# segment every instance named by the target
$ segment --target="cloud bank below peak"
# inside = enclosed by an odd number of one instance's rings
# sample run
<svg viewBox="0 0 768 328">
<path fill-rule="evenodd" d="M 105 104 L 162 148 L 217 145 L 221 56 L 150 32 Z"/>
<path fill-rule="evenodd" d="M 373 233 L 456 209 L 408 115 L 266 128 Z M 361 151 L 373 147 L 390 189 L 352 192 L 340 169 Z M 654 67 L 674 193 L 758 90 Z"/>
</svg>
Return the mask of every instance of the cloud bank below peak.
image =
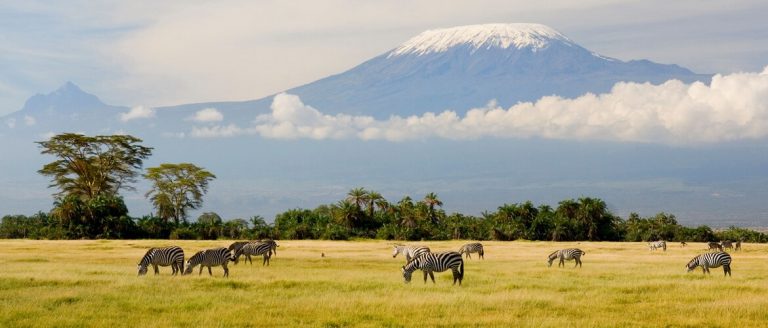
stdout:
<svg viewBox="0 0 768 328">
<path fill-rule="evenodd" d="M 407 117 L 393 116 L 383 121 L 369 116 L 356 116 L 344 114 L 329 115 L 303 102 L 298 96 L 284 93 L 274 96 L 270 113 L 258 116 L 251 126 L 241 127 L 234 124 L 193 128 L 191 135 L 195 137 L 232 137 L 240 135 L 258 135 L 264 138 L 279 139 L 348 139 L 402 141 L 435 138 L 462 140 L 485 138 L 536 138 L 643 142 L 676 145 L 701 144 L 764 138 L 768 135 L 768 66 L 761 72 L 715 75 L 709 85 L 698 82 L 687 84 L 673 79 L 659 85 L 623 82 L 615 84 L 609 94 L 588 94 L 570 99 L 553 96 L 544 97 L 534 102 L 519 103 L 505 109 L 492 102 L 483 108 L 470 109 L 463 117 L 452 110 Z"/>
</svg>

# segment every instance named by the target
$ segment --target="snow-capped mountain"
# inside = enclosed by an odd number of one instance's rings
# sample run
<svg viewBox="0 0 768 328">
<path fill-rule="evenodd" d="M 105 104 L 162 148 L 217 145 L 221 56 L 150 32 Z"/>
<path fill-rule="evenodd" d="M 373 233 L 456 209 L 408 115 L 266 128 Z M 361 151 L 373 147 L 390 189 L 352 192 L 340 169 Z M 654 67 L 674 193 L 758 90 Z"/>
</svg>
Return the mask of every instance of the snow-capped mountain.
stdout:
<svg viewBox="0 0 768 328">
<path fill-rule="evenodd" d="M 537 24 L 489 24 L 456 27 L 423 32 L 390 51 L 345 72 L 287 91 L 300 97 L 307 103 L 329 113 L 353 113 L 384 117 L 394 114 L 405 116 L 429 111 L 438 112 L 448 109 L 463 112 L 470 108 L 483 106 L 493 99 L 505 107 L 523 101 L 533 101 L 543 96 L 558 95 L 565 97 L 575 97 L 588 92 L 597 93 L 607 92 L 617 82 L 624 81 L 660 83 L 672 79 L 690 82 L 695 80 L 708 81 L 710 76 L 697 74 L 676 65 L 663 65 L 644 60 L 626 62 L 597 54 L 580 46 L 552 28 Z"/>
</svg>

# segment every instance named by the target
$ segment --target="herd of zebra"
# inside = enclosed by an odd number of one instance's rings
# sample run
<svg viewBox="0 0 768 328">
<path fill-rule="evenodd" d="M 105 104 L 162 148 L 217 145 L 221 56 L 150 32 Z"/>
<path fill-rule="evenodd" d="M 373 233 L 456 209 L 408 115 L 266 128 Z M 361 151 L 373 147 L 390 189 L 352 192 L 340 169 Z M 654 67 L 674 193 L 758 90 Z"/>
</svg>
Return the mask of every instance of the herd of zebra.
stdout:
<svg viewBox="0 0 768 328">
<path fill-rule="evenodd" d="M 734 242 L 729 241 L 713 242 L 707 243 L 708 251 L 714 251 L 714 252 L 697 255 L 686 266 L 688 272 L 695 270 L 699 265 L 702 269 L 704 274 L 710 274 L 709 268 L 716 268 L 722 266 L 724 271 L 724 275 L 729 276 L 731 275 L 731 270 L 730 265 L 732 260 L 731 255 L 723 250 L 728 249 L 737 251 L 741 251 L 741 240 Z M 651 252 L 660 248 L 665 252 L 667 249 L 666 241 L 661 240 L 647 243 Z M 681 247 L 687 246 L 687 243 L 681 241 Z"/>
<path fill-rule="evenodd" d="M 253 241 L 238 241 L 233 243 L 227 248 L 222 247 L 203 250 L 196 253 L 185 262 L 183 250 L 177 246 L 149 249 L 138 264 L 138 275 L 143 275 L 147 273 L 149 264 L 153 266 L 155 274 L 159 274 L 158 266 L 171 266 L 173 275 L 180 273 L 184 275 L 191 274 L 195 267 L 200 265 L 199 275 L 202 274 L 203 267 L 207 267 L 210 276 L 212 275 L 211 266 L 222 266 L 226 278 L 229 274 L 228 265 L 230 261 L 237 264 L 241 255 L 252 264 L 251 256 L 262 255 L 263 259 L 262 265 L 268 265 L 272 255 L 276 254 L 277 244 L 273 239 Z M 407 262 L 401 269 L 405 283 L 410 283 L 414 271 L 422 270 L 425 284 L 428 277 L 435 283 L 434 272 L 443 272 L 450 269 L 453 274 L 453 284 L 461 284 L 464 277 L 464 262 L 463 255 L 470 259 L 472 253 L 477 253 L 480 259 L 484 259 L 484 249 L 482 243 L 471 243 L 462 245 L 458 252 L 450 251 L 433 253 L 428 246 L 419 246 L 393 245 L 393 259 L 399 254 L 403 254 Z M 700 266 L 705 274 L 709 274 L 709 268 L 723 267 L 724 275 L 731 276 L 731 256 L 722 249 L 727 248 L 741 250 L 741 242 L 732 243 L 727 241 L 719 243 L 712 242 L 708 244 L 709 250 L 716 250 L 716 252 L 701 254 L 693 258 L 686 266 L 688 273 Z M 568 248 L 555 251 L 549 254 L 547 258 L 550 268 L 555 260 L 559 260 L 558 266 L 565 266 L 565 261 L 575 260 L 575 267 L 582 267 L 581 257 L 587 253 L 577 248 Z M 648 243 L 650 250 L 662 248 L 665 252 L 667 248 L 666 241 L 656 241 Z"/>
<path fill-rule="evenodd" d="M 251 256 L 263 255 L 263 265 L 269 265 L 269 261 L 272 255 L 276 255 L 277 243 L 273 240 L 246 241 L 238 241 L 233 243 L 227 248 L 222 247 L 202 250 L 194 254 L 185 262 L 184 250 L 178 246 L 173 246 L 158 248 L 151 248 L 147 251 L 138 264 L 138 276 L 147 274 L 149 264 L 153 266 L 155 274 L 159 274 L 158 266 L 171 266 L 172 270 L 172 275 L 179 273 L 183 275 L 191 274 L 195 267 L 200 265 L 199 276 L 202 272 L 204 267 L 208 268 L 209 275 L 212 275 L 211 267 L 220 266 L 224 269 L 224 278 L 229 276 L 228 262 L 238 263 L 241 256 L 245 256 L 245 259 L 252 264 Z"/>
</svg>

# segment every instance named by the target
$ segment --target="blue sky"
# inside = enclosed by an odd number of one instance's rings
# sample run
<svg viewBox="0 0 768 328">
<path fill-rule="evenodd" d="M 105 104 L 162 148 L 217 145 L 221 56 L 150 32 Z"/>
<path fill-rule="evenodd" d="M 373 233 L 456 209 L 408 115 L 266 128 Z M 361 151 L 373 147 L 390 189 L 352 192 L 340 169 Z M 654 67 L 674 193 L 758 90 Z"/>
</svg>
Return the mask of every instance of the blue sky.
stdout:
<svg viewBox="0 0 768 328">
<path fill-rule="evenodd" d="M 409 38 L 427 29 L 479 23 L 535 22 L 549 25 L 590 50 L 623 60 L 648 59 L 663 63 L 675 63 L 701 73 L 761 72 L 768 57 L 768 21 L 764 16 L 768 3 L 761 1 L 552 1 L 540 4 L 523 1 L 469 1 L 446 4 L 442 1 L 203 1 L 10 1 L 0 3 L 0 116 L 20 109 L 27 98 L 37 93 L 46 93 L 71 80 L 111 104 L 150 107 L 207 101 L 256 99 L 342 71 L 393 48 Z"/>
</svg>

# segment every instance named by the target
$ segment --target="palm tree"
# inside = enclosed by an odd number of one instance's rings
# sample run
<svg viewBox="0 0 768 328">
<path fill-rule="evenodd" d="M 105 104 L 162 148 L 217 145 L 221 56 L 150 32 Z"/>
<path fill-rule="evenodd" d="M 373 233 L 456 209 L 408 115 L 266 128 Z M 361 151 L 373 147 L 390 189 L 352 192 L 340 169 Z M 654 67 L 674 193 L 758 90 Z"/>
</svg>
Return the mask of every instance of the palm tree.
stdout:
<svg viewBox="0 0 768 328">
<path fill-rule="evenodd" d="M 370 218 L 374 218 L 374 206 L 376 206 L 379 201 L 383 200 L 386 202 L 383 197 L 380 193 L 373 191 L 371 191 L 367 193 L 366 201 L 367 199 L 368 205 L 367 203 L 368 209 L 368 214 Z"/>
<path fill-rule="evenodd" d="M 434 193 L 430 192 L 424 197 L 423 201 L 428 207 L 428 215 L 432 223 L 437 223 L 437 220 L 434 209 L 436 205 L 441 207 L 443 204 L 443 202 L 437 198 L 439 197 Z"/>
<path fill-rule="evenodd" d="M 416 227 L 416 220 L 414 211 L 415 207 L 410 196 L 406 196 L 398 202 L 397 211 L 399 215 L 400 223 L 405 226 L 411 228 Z"/>
<path fill-rule="evenodd" d="M 338 222 L 342 224 L 349 229 L 353 229 L 358 219 L 359 208 L 351 202 L 347 200 L 342 200 L 344 201 L 340 201 L 333 206 L 333 211 L 334 219 Z"/>
<path fill-rule="evenodd" d="M 362 209 L 362 205 L 367 202 L 368 192 L 364 188 L 360 187 L 352 189 L 348 192 L 346 200 L 354 204 L 360 212 Z"/>
<path fill-rule="evenodd" d="M 587 197 L 583 197 L 579 199 L 579 207 L 577 213 L 577 219 L 582 225 L 586 231 L 587 240 L 596 240 L 599 236 L 597 235 L 598 225 L 600 225 L 606 216 L 606 209 L 607 207 L 604 201 Z"/>
</svg>

